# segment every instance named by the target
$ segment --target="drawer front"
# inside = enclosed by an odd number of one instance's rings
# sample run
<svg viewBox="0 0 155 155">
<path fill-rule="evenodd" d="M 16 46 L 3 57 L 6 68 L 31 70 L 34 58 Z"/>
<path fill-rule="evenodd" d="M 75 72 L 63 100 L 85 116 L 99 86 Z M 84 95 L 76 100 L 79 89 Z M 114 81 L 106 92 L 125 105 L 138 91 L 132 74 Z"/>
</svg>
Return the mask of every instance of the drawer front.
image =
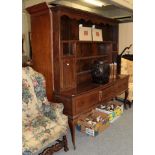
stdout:
<svg viewBox="0 0 155 155">
<path fill-rule="evenodd" d="M 102 101 L 103 101 L 109 98 L 113 97 L 114 93 L 113 87 L 109 87 L 102 90 Z"/>
<path fill-rule="evenodd" d="M 118 94 L 126 90 L 127 88 L 128 90 L 128 80 L 126 77 L 125 79 L 119 80 L 114 86 L 115 92 Z"/>
<path fill-rule="evenodd" d="M 96 104 L 99 102 L 99 92 L 94 92 L 92 93 L 86 94 L 75 98 L 75 112 L 76 114 L 80 113 Z"/>
</svg>

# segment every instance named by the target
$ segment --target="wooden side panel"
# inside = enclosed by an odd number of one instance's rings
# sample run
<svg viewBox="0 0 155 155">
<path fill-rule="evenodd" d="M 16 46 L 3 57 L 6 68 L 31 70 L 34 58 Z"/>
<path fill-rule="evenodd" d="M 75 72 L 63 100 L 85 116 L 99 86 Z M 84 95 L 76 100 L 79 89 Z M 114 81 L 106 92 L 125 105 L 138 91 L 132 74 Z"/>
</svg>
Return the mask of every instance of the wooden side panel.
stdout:
<svg viewBox="0 0 155 155">
<path fill-rule="evenodd" d="M 63 59 L 62 62 L 63 60 L 62 65 L 62 81 L 61 88 L 63 91 L 63 89 L 65 90 L 75 88 L 75 68 L 74 59 Z"/>
<path fill-rule="evenodd" d="M 52 48 L 53 44 L 52 37 L 52 15 L 49 9 L 47 7 L 46 10 L 39 11 L 39 12 L 40 13 L 36 12 L 31 15 L 31 29 L 32 37 L 31 35 L 32 47 L 32 60 L 34 65 L 34 69 L 39 72 L 43 74 L 45 76 L 46 82 L 47 92 L 47 96 L 49 100 L 52 100 L 53 94 L 53 71 L 52 66 L 53 62 L 53 52 Z M 30 13 L 32 11 L 31 9 Z"/>
<path fill-rule="evenodd" d="M 54 91 L 56 92 L 60 92 L 60 62 L 61 64 L 60 55 L 60 50 L 61 52 L 60 48 L 61 50 L 60 45 L 60 17 L 58 12 L 53 11 L 52 14 L 53 12 L 53 43 L 54 41 L 53 48 L 53 57 L 54 57 L 53 61 L 54 77 Z"/>
</svg>

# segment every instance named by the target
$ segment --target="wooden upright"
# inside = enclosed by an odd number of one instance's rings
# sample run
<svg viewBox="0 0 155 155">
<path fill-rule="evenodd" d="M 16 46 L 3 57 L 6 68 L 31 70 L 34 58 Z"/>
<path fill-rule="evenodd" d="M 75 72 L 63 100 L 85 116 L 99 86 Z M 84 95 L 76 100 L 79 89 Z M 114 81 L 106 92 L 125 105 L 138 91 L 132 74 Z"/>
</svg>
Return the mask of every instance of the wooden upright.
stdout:
<svg viewBox="0 0 155 155">
<path fill-rule="evenodd" d="M 32 50 L 32 54 L 33 68 L 37 71 L 43 74 L 45 77 L 47 85 L 47 96 L 49 100 L 52 100 L 53 96 L 53 90 L 54 85 L 53 78 L 54 78 L 53 71 L 53 33 L 52 15 L 51 11 L 45 2 L 44 4 L 39 4 L 26 9 L 30 13 L 31 17 L 31 36 Z"/>
</svg>

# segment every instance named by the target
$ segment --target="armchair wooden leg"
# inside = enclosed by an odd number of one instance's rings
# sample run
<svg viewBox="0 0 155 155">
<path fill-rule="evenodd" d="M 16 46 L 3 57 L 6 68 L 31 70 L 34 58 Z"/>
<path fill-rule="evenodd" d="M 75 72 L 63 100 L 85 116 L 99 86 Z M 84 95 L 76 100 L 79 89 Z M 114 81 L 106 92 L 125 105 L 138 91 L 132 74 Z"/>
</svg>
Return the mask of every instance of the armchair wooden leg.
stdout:
<svg viewBox="0 0 155 155">
<path fill-rule="evenodd" d="M 67 135 L 63 136 L 64 146 L 64 151 L 67 152 L 69 150 L 68 145 L 67 139 L 66 136 Z"/>
<path fill-rule="evenodd" d="M 129 101 L 128 105 L 129 103 L 129 108 L 131 108 L 133 103 L 133 101 Z"/>
<path fill-rule="evenodd" d="M 53 155 L 54 152 L 56 152 L 60 150 L 64 147 L 64 151 L 67 152 L 69 150 L 68 147 L 66 135 L 64 135 L 62 139 L 63 140 L 58 140 L 60 139 L 56 140 L 57 143 L 51 146 L 46 148 L 47 149 L 44 149 L 42 153 L 38 154 L 41 155 Z"/>
</svg>

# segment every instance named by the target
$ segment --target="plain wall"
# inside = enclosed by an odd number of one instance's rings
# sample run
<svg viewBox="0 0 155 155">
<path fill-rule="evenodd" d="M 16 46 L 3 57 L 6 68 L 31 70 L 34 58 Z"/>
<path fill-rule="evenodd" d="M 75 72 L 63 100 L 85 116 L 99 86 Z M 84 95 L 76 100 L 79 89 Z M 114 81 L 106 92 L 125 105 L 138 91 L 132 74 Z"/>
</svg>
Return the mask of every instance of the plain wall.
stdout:
<svg viewBox="0 0 155 155">
<path fill-rule="evenodd" d="M 23 11 L 22 14 L 22 35 L 24 35 L 24 40 L 23 47 L 24 51 L 23 55 L 26 56 L 30 57 L 29 56 L 30 52 L 30 49 L 29 40 L 30 42 L 29 37 L 29 32 L 31 31 L 30 28 L 30 19 L 29 14 L 25 11 Z"/>
<path fill-rule="evenodd" d="M 128 22 L 130 23 L 123 23 L 119 24 L 119 53 L 121 53 L 125 47 L 130 46 L 128 45 L 133 44 L 133 22 Z M 133 53 L 133 46 L 129 49 L 130 53 Z"/>
</svg>

